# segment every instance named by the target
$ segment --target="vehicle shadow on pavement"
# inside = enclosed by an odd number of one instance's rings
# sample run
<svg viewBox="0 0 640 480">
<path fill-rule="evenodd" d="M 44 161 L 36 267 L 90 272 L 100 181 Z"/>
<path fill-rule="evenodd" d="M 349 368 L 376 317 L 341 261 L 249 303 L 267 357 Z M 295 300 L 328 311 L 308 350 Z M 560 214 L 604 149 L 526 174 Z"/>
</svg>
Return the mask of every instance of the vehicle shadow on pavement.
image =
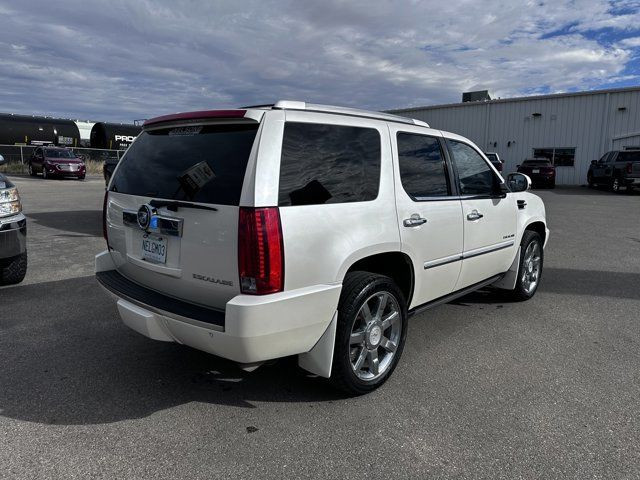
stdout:
<svg viewBox="0 0 640 480">
<path fill-rule="evenodd" d="M 595 196 L 619 196 L 624 197 L 625 195 L 632 196 L 640 195 L 640 190 L 636 189 L 631 192 L 622 192 L 618 194 L 615 194 L 605 187 L 597 187 L 589 188 L 586 186 L 564 186 L 553 189 L 536 189 L 532 190 L 533 193 L 537 193 L 541 191 L 547 191 L 554 194 L 563 195 Z"/>
<path fill-rule="evenodd" d="M 70 425 L 107 423 L 146 417 L 158 411 L 192 402 L 199 402 L 256 409 L 254 402 L 312 402 L 337 400 L 346 397 L 330 386 L 326 380 L 312 377 L 299 370 L 293 357 L 260 367 L 255 373 L 245 373 L 232 362 L 176 344 L 152 341 L 128 329 L 121 323 L 113 301 L 99 287 L 93 276 L 3 289 L 0 293 L 4 314 L 0 319 L 0 416 L 37 423 Z M 71 299 L 56 310 L 50 307 L 64 297 Z"/>
<path fill-rule="evenodd" d="M 640 273 L 602 271 L 592 270 L 582 270 L 545 267 L 539 288 L 540 292 L 554 293 L 572 295 L 585 295 L 629 299 L 640 299 Z M 501 290 L 489 287 L 471 293 L 449 303 L 461 306 L 470 306 L 474 304 L 501 304 L 513 302 L 508 293 Z"/>
<path fill-rule="evenodd" d="M 617 298 L 640 299 L 640 273 L 569 269 L 561 268 L 545 268 L 539 290 L 552 293 L 580 295 L 588 295 Z"/>
<path fill-rule="evenodd" d="M 31 213 L 25 214 L 30 220 L 34 221 L 39 225 L 68 232 L 76 233 L 82 235 L 98 237 L 102 236 L 102 210 L 72 210 L 70 211 L 62 211 Z"/>
</svg>

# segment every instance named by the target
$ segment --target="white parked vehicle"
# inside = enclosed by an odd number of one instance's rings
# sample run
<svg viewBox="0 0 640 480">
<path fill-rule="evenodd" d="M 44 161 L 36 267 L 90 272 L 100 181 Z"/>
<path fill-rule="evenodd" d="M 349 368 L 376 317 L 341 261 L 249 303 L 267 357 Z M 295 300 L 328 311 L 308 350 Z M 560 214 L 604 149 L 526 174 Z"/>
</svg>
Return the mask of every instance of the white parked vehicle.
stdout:
<svg viewBox="0 0 640 480">
<path fill-rule="evenodd" d="M 433 129 L 423 122 L 387 114 L 283 100 L 273 106 L 169 115 L 149 120 L 114 172 L 104 199 L 104 233 L 109 248 L 96 257 L 97 280 L 114 295 L 124 324 L 154 340 L 177 342 L 236 361 L 249 370 L 270 359 L 297 354 L 301 368 L 323 377 L 330 377 L 337 386 L 353 394 L 367 393 L 382 384 L 396 367 L 405 343 L 408 316 L 490 284 L 510 291 L 514 298 L 525 300 L 535 295 L 543 269 L 543 248 L 549 238 L 542 199 L 528 192 L 530 181 L 524 174 L 511 174 L 506 183 L 478 147 L 463 137 Z"/>
</svg>

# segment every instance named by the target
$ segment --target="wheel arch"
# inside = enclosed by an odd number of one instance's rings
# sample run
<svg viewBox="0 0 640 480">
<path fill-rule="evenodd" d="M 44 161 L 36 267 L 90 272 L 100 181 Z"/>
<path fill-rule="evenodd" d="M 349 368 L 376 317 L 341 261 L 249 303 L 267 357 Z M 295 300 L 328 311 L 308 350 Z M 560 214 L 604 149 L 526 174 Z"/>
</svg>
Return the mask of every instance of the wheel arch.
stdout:
<svg viewBox="0 0 640 480">
<path fill-rule="evenodd" d="M 539 234 L 542 240 L 543 245 L 547 244 L 546 243 L 546 238 L 547 234 L 546 225 L 543 221 L 539 220 L 534 220 L 526 225 L 523 231 L 530 230 L 535 232 Z"/>
<path fill-rule="evenodd" d="M 364 271 L 387 276 L 393 279 L 400 289 L 405 297 L 407 305 L 410 305 L 414 290 L 415 282 L 415 276 L 413 264 L 410 257 L 405 253 L 398 250 L 393 250 L 367 255 L 352 261 L 347 267 L 343 269 L 344 273 L 339 280 L 342 281 L 347 274 L 354 271 Z"/>
</svg>

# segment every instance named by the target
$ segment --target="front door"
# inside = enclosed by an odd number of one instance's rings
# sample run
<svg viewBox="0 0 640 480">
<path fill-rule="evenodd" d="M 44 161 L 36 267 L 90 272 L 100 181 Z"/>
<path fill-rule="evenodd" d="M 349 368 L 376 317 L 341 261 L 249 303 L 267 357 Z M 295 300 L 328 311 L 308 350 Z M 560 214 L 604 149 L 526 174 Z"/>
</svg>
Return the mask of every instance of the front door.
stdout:
<svg viewBox="0 0 640 480">
<path fill-rule="evenodd" d="M 464 239 L 462 268 L 455 289 L 459 290 L 487 279 L 493 276 L 507 271 L 516 255 L 517 202 L 512 193 L 505 193 L 507 189 L 501 188 L 501 180 L 488 161 L 471 145 L 460 140 L 446 139 L 455 169 L 462 207 L 464 228 Z"/>
<path fill-rule="evenodd" d="M 440 132 L 419 127 L 403 126 L 390 126 L 393 152 L 395 177 L 396 204 L 403 251 L 412 259 L 415 276 L 414 294 L 409 308 L 412 308 L 451 293 L 455 286 L 460 272 L 463 243 L 463 228 L 460 199 L 455 196 L 452 184 L 453 172 L 444 155 L 444 143 Z"/>
<path fill-rule="evenodd" d="M 611 168 L 613 157 L 615 156 L 615 152 L 608 152 L 603 155 L 593 167 L 592 172 L 593 180 L 597 183 L 606 183 L 611 176 Z"/>
</svg>

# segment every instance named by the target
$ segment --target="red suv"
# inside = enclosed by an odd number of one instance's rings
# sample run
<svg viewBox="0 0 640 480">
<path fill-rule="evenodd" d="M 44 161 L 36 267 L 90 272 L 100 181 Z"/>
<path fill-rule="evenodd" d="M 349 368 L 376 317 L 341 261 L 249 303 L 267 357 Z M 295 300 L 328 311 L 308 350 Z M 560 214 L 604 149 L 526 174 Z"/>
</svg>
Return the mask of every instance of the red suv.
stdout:
<svg viewBox="0 0 640 480">
<path fill-rule="evenodd" d="M 81 159 L 77 158 L 73 151 L 67 148 L 50 146 L 36 148 L 33 153 L 29 161 L 28 169 L 31 176 L 35 176 L 41 172 L 43 179 L 50 177 L 70 177 L 82 180 L 86 178 L 86 168 L 85 164 Z"/>
<path fill-rule="evenodd" d="M 550 160 L 543 158 L 536 158 L 534 159 L 526 159 L 521 165 L 517 165 L 517 172 L 525 174 L 531 178 L 533 187 L 539 188 L 543 187 L 550 188 L 555 188 L 556 174 L 555 166 L 551 162 Z"/>
</svg>

